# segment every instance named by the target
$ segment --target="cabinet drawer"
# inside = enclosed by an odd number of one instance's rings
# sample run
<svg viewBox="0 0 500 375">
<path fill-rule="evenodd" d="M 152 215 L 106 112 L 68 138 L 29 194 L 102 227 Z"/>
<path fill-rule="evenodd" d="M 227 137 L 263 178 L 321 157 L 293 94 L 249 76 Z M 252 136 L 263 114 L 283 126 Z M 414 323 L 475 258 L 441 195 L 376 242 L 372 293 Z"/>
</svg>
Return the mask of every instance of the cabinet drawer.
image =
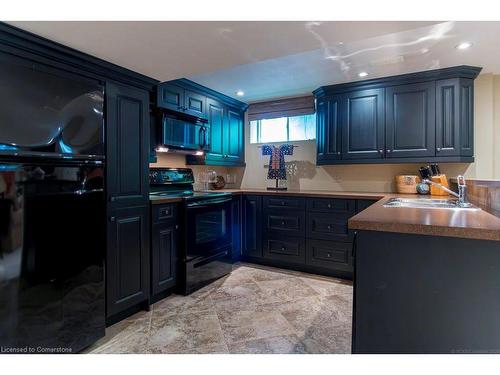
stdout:
<svg viewBox="0 0 500 375">
<path fill-rule="evenodd" d="M 305 202 L 304 198 L 299 197 L 269 196 L 263 196 L 263 205 L 264 209 L 278 208 L 287 209 L 295 209 L 302 210 L 305 206 Z"/>
<path fill-rule="evenodd" d="M 317 212 L 327 212 L 346 213 L 355 214 L 355 200 L 349 199 L 338 199 L 334 198 L 330 199 L 320 198 L 311 198 L 307 200 L 307 210 Z"/>
<path fill-rule="evenodd" d="M 176 215 L 176 205 L 174 204 L 166 204 L 164 205 L 153 205 L 152 214 L 152 219 L 153 223 L 163 222 L 167 220 L 174 219 Z"/>
<path fill-rule="evenodd" d="M 263 228 L 265 233 L 272 233 L 285 235 L 304 236 L 305 234 L 305 212 L 289 210 L 264 210 L 264 224 Z"/>
<path fill-rule="evenodd" d="M 265 236 L 263 242 L 264 258 L 265 258 L 287 262 L 303 264 L 305 263 L 305 240 L 302 238 L 274 236 Z"/>
<path fill-rule="evenodd" d="M 316 212 L 307 212 L 307 238 L 342 241 L 352 241 L 353 236 L 353 232 L 348 230 L 348 220 L 351 214 L 340 214 Z"/>
<path fill-rule="evenodd" d="M 351 252 L 352 250 L 352 243 L 317 240 L 307 239 L 306 258 L 306 264 L 312 266 L 327 268 L 333 270 L 352 272 L 353 268 Z"/>
</svg>

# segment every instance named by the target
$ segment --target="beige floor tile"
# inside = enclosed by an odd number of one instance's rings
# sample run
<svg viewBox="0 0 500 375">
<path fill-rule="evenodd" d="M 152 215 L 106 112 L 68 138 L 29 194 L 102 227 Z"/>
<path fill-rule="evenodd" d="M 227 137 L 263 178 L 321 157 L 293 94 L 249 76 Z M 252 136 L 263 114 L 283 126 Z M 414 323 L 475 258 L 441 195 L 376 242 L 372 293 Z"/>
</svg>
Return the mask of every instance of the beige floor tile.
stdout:
<svg viewBox="0 0 500 375">
<path fill-rule="evenodd" d="M 331 295 L 335 295 L 352 296 L 353 291 L 352 282 L 338 279 L 330 279 L 310 277 L 301 277 L 300 279 L 313 289 L 318 293 L 325 296 Z"/>
<path fill-rule="evenodd" d="M 318 292 L 316 291 L 299 278 L 293 277 L 281 279 L 257 282 L 257 284 L 261 290 L 266 303 L 272 303 L 279 302 L 283 303 L 292 301 L 307 297 L 318 295 Z"/>
<path fill-rule="evenodd" d="M 288 335 L 286 336 L 278 336 L 259 339 L 233 343 L 229 344 L 229 352 L 235 354 L 297 354 L 306 353 L 306 348 L 296 335 Z"/>
<path fill-rule="evenodd" d="M 228 286 L 223 286 L 214 291 L 211 297 L 217 310 L 224 309 L 231 309 L 235 310 L 264 303 L 264 296 L 257 283 L 253 282 L 238 285 Z"/>
<path fill-rule="evenodd" d="M 158 315 L 153 315 L 148 344 L 148 349 L 155 353 L 182 353 L 195 348 L 215 346 L 224 343 L 223 335 L 219 321 L 215 312 L 204 311 L 196 313 L 164 316 Z"/>
<path fill-rule="evenodd" d="M 218 311 L 218 315 L 226 343 L 232 343 L 241 341 L 245 341 L 282 335 L 294 334 L 294 330 L 288 323 L 284 317 L 277 311 L 263 311 L 259 305 L 255 309 L 249 308 L 245 310 L 232 310 Z"/>
</svg>

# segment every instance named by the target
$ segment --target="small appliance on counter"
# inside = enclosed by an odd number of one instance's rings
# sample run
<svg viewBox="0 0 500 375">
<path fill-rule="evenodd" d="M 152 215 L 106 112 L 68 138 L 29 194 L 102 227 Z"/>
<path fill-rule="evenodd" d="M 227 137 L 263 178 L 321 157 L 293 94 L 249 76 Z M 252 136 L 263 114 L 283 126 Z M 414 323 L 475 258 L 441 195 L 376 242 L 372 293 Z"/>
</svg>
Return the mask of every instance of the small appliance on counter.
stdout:
<svg viewBox="0 0 500 375">
<path fill-rule="evenodd" d="M 197 192 L 193 190 L 194 178 L 192 169 L 187 168 L 151 168 L 149 174 L 151 196 L 177 197 L 182 199 L 180 210 L 179 221 L 182 225 L 179 250 L 180 292 L 186 295 L 230 273 L 232 269 L 232 239 L 231 206 L 232 197 L 230 193 L 209 191 Z"/>
<path fill-rule="evenodd" d="M 428 179 L 441 185 L 449 189 L 449 184 L 446 175 L 441 173 L 438 164 L 432 164 L 425 167 L 421 167 L 419 170 L 420 176 L 421 174 L 422 179 Z M 431 184 L 430 189 L 430 194 L 440 196 L 448 196 L 449 194 L 445 191 Z"/>
</svg>

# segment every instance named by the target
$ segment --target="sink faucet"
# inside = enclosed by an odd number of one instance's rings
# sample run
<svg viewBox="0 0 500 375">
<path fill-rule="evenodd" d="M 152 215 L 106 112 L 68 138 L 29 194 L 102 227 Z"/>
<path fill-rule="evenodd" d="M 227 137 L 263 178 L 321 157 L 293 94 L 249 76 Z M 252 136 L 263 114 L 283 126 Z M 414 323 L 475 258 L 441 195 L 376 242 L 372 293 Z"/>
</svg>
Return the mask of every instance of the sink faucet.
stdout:
<svg viewBox="0 0 500 375">
<path fill-rule="evenodd" d="M 467 202 L 466 195 L 466 185 L 464 176 L 460 175 L 457 177 L 458 193 L 457 193 L 442 185 L 433 181 L 425 178 L 422 182 L 427 184 L 432 185 L 437 187 L 458 198 L 457 206 L 462 207 L 470 207 L 473 205 Z"/>
</svg>

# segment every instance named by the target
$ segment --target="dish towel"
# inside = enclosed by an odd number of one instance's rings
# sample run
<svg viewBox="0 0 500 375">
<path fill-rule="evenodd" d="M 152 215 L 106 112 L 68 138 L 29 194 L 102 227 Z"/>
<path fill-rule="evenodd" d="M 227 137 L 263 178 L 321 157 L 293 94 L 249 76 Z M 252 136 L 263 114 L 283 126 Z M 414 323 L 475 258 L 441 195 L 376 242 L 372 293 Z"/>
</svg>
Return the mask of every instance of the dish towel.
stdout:
<svg viewBox="0 0 500 375">
<path fill-rule="evenodd" d="M 267 179 L 279 179 L 286 180 L 285 155 L 293 155 L 294 146 L 290 144 L 284 144 L 277 147 L 276 146 L 264 145 L 262 147 L 262 155 L 270 155 L 269 169 Z"/>
</svg>

